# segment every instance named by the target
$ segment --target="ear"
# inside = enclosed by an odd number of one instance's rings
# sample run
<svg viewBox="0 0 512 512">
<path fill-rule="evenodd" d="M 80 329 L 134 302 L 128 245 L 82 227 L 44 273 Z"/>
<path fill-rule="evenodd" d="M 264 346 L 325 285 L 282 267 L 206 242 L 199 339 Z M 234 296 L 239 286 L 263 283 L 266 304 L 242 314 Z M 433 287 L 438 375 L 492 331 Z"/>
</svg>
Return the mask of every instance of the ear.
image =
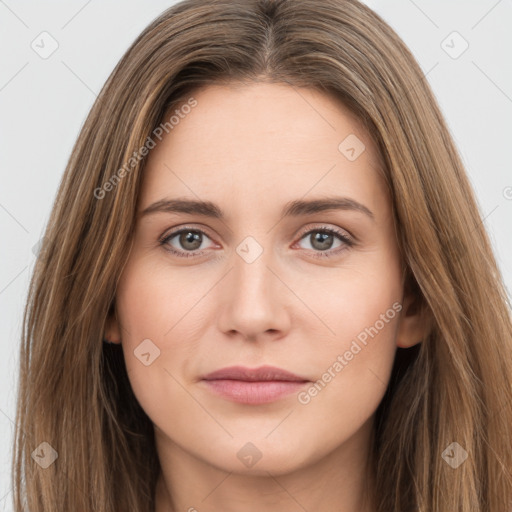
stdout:
<svg viewBox="0 0 512 512">
<path fill-rule="evenodd" d="M 421 342 L 427 337 L 431 330 L 430 315 L 425 305 L 419 288 L 413 276 L 408 273 L 404 286 L 404 293 L 402 303 L 402 310 L 396 337 L 396 345 L 401 348 L 409 348 Z"/>
<path fill-rule="evenodd" d="M 110 309 L 105 323 L 104 334 L 104 339 L 108 340 L 111 343 L 121 344 L 121 331 L 117 316 L 114 304 Z"/>
</svg>

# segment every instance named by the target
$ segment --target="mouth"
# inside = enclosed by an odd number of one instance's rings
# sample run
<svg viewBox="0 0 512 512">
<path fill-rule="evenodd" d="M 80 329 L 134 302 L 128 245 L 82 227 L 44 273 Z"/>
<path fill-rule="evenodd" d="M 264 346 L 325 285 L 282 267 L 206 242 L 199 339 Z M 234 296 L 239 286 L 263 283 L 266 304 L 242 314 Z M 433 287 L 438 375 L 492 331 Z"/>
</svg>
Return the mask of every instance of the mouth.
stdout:
<svg viewBox="0 0 512 512">
<path fill-rule="evenodd" d="M 299 391 L 311 381 L 307 379 L 277 367 L 265 366 L 253 369 L 239 366 L 233 366 L 212 372 L 202 377 L 201 381 L 215 394 L 231 401 L 253 405 L 269 403 Z"/>
</svg>

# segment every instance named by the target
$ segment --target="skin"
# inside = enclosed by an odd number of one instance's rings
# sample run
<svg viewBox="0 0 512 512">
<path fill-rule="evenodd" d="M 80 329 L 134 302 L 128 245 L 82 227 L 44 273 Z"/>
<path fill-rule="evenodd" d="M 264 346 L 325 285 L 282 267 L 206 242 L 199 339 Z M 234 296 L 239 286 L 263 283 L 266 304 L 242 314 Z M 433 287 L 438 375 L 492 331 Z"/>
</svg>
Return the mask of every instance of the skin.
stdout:
<svg viewBox="0 0 512 512">
<path fill-rule="evenodd" d="M 156 512 L 241 512 L 282 511 L 355 512 L 375 510 L 375 503 L 365 499 L 372 484 L 367 464 L 374 414 L 384 394 L 390 375 L 397 345 L 405 348 L 421 341 L 423 328 L 412 297 L 404 296 L 402 270 L 388 193 L 378 169 L 381 162 L 376 147 L 358 120 L 336 99 L 314 90 L 281 84 L 256 83 L 248 85 L 210 86 L 193 94 L 198 103 L 149 153 L 138 208 L 139 213 L 159 200 L 179 198 L 213 201 L 226 213 L 223 220 L 188 213 L 158 212 L 138 217 L 132 247 L 116 292 L 116 316 L 109 318 L 106 328 L 109 339 L 122 345 L 131 384 L 137 399 L 155 425 L 156 445 L 162 468 L 156 491 Z M 348 350 L 355 338 L 396 304 L 403 306 L 354 357 L 305 405 L 295 392 L 268 404 L 250 405 L 233 402 L 212 393 L 200 378 L 208 372 L 236 364 L 252 368 L 267 364 L 286 369 L 311 381 L 306 391 Z M 332 210 L 295 217 L 280 217 L 281 208 L 290 200 L 322 198 L 335 195 L 351 198 L 372 211 L 373 219 L 358 210 Z M 183 242 L 179 234 L 161 246 L 160 238 L 183 227 L 204 232 L 199 250 Z M 339 143 L 352 133 L 365 144 L 365 150 L 352 162 L 338 150 Z M 324 252 L 314 236 L 325 227 L 337 229 L 355 241 L 351 248 L 334 235 Z M 144 339 L 150 339 L 161 352 L 147 367 L 133 353 Z M 253 237 L 264 251 L 250 264 L 236 250 L 247 236 Z M 236 454 L 250 441 L 262 457 L 250 468 Z M 188 258 L 171 254 L 166 247 L 182 252 L 202 253 Z M 330 250 L 332 258 L 314 257 Z"/>
</svg>

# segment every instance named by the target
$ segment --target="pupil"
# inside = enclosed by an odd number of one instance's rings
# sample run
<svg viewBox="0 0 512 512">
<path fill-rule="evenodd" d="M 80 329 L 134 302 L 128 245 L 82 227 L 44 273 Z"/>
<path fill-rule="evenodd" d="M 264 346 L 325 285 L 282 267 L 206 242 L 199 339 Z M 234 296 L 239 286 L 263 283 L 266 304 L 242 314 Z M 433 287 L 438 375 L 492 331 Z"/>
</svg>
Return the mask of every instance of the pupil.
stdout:
<svg viewBox="0 0 512 512">
<path fill-rule="evenodd" d="M 320 250 L 325 250 L 329 249 L 332 244 L 332 234 L 324 233 L 317 232 L 313 237 L 313 241 L 312 246 Z M 327 243 L 325 242 L 328 241 Z"/>
<path fill-rule="evenodd" d="M 180 242 L 184 248 L 191 249 L 189 250 L 194 250 L 200 247 L 201 243 L 201 236 L 199 233 L 189 232 L 183 232 L 180 237 Z"/>
</svg>

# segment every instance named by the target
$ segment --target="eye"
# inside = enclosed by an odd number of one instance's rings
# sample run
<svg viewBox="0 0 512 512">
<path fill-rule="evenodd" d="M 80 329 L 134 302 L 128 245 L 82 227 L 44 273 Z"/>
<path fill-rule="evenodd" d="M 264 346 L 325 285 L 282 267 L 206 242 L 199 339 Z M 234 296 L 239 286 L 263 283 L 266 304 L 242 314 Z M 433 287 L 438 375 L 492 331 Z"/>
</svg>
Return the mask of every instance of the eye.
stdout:
<svg viewBox="0 0 512 512">
<path fill-rule="evenodd" d="M 182 229 L 166 234 L 159 242 L 165 249 L 179 257 L 188 257 L 195 256 L 207 248 L 202 245 L 204 241 L 209 238 L 202 230 L 190 228 L 182 228 Z"/>
<path fill-rule="evenodd" d="M 341 230 L 323 226 L 322 227 L 310 230 L 303 233 L 298 243 L 304 240 L 309 241 L 310 247 L 305 248 L 313 252 L 313 257 L 331 257 L 353 246 L 355 242 L 347 233 Z M 167 234 L 158 243 L 171 253 L 179 257 L 191 257 L 200 255 L 208 247 L 203 245 L 206 240 L 211 240 L 203 230 L 195 228 L 189 228 L 185 227 Z M 339 245 L 335 245 L 337 240 Z"/>
<path fill-rule="evenodd" d="M 330 257 L 338 254 L 354 245 L 354 241 L 346 232 L 336 229 L 323 226 L 323 227 L 310 230 L 303 234 L 299 242 L 304 240 L 309 241 L 310 247 L 306 247 L 314 252 L 313 257 Z M 338 245 L 334 244 L 338 241 Z"/>
</svg>

